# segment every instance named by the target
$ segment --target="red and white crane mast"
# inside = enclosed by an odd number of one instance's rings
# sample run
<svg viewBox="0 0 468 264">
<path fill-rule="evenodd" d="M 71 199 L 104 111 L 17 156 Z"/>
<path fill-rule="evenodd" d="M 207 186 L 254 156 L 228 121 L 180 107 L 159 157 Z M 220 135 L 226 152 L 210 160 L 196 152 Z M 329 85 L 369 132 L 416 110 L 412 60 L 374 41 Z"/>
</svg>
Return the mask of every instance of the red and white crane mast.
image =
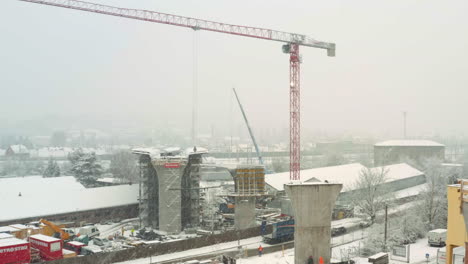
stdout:
<svg viewBox="0 0 468 264">
<path fill-rule="evenodd" d="M 290 163 L 290 180 L 300 180 L 300 63 L 299 46 L 313 47 L 327 50 L 327 56 L 335 56 L 335 44 L 326 42 L 317 41 L 304 35 L 262 28 L 243 26 L 211 21 L 169 14 L 146 10 L 123 8 L 75 0 L 18 0 L 28 2 L 72 9 L 102 14 L 164 24 L 190 28 L 196 30 L 203 30 L 248 37 L 281 42 L 286 43 L 283 47 L 283 52 L 290 54 Z"/>
</svg>

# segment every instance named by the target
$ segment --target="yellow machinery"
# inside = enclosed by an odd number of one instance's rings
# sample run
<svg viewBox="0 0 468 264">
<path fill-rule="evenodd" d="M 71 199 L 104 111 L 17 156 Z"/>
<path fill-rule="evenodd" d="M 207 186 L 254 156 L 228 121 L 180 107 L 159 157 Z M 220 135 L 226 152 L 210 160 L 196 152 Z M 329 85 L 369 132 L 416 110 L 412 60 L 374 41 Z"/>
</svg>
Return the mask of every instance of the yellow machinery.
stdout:
<svg viewBox="0 0 468 264">
<path fill-rule="evenodd" d="M 65 232 L 60 226 L 56 225 L 53 223 L 44 219 L 41 219 L 39 222 L 45 225 L 50 229 L 48 231 L 47 228 L 44 228 L 44 235 L 48 235 L 51 236 L 55 234 L 55 233 L 59 233 L 62 240 L 68 240 L 71 238 L 69 233 Z"/>
</svg>

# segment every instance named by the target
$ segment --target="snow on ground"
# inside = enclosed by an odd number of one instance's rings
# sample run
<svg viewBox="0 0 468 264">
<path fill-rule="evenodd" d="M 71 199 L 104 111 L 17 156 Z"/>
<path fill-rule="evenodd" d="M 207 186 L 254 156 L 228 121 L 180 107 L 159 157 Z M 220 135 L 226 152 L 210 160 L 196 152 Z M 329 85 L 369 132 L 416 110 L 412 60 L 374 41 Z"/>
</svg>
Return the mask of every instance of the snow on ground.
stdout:
<svg viewBox="0 0 468 264">
<path fill-rule="evenodd" d="M 230 242 L 222 243 L 194 249 L 168 254 L 157 256 L 152 257 L 151 260 L 153 263 L 165 261 L 175 259 L 192 256 L 196 256 L 213 252 L 219 252 L 221 256 L 223 251 L 234 250 L 237 248 L 239 241 L 232 241 Z M 262 243 L 262 237 L 254 237 L 252 238 L 244 239 L 240 240 L 240 245 L 250 248 L 258 248 L 259 244 L 263 247 L 267 247 L 271 245 Z M 118 262 L 124 264 L 146 264 L 150 263 L 150 258 L 141 258 L 141 259 L 125 261 L 126 262 Z"/>
<path fill-rule="evenodd" d="M 290 264 L 294 263 L 294 249 L 288 249 L 288 250 L 265 254 L 262 257 L 254 256 L 244 259 L 240 259 L 235 263 L 242 264 Z M 429 260 L 430 264 L 434 262 L 439 248 L 431 247 L 427 244 L 427 237 L 419 240 L 415 243 L 410 245 L 410 263 L 425 263 L 426 259 L 425 256 L 427 252 L 430 255 Z M 332 248 L 332 258 L 339 260 L 343 258 L 345 260 L 349 253 L 351 257 L 353 253 L 358 253 L 361 242 L 355 240 L 355 242 Z M 355 260 L 357 264 L 363 264 L 368 263 L 368 258 L 352 257 L 353 260 Z M 399 264 L 404 262 L 393 260 L 390 257 L 389 262 L 391 264 Z"/>
<path fill-rule="evenodd" d="M 202 255 L 213 253 L 221 255 L 227 251 L 237 251 L 238 241 L 231 241 L 233 242 L 222 243 L 215 245 L 157 256 L 151 258 L 145 258 L 123 262 L 120 264 L 129 264 L 131 263 L 140 264 L 155 263 L 189 257 L 193 257 L 199 260 L 208 259 Z M 344 235 L 332 238 L 331 242 L 333 246 L 332 253 L 332 258 L 337 260 L 346 259 L 349 257 L 356 261 L 357 264 L 364 264 L 369 262 L 367 258 L 357 257 L 363 244 L 361 239 L 366 236 L 366 230 L 359 230 Z M 236 263 L 249 264 L 289 264 L 294 263 L 294 249 L 288 249 L 283 252 L 279 251 L 263 255 L 262 257 L 254 256 L 246 258 L 238 259 Z M 431 264 L 434 262 L 439 248 L 431 247 L 427 244 L 427 238 L 418 239 L 416 243 L 410 245 L 410 263 L 422 263 L 426 262 L 425 254 L 428 253 L 430 256 L 429 260 Z M 260 245 L 265 248 L 273 246 L 268 244 L 263 243 L 261 236 L 252 238 L 240 240 L 240 245 L 247 249 L 256 249 Z M 395 260 L 390 258 L 390 264 L 398 264 L 403 262 Z"/>
</svg>

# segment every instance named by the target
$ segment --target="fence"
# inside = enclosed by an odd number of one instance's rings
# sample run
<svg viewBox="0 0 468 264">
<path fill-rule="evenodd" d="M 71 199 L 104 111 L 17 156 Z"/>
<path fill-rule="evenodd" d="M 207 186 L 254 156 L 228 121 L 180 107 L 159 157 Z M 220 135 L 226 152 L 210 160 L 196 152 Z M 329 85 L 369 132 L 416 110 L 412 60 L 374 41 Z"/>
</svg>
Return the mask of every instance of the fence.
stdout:
<svg viewBox="0 0 468 264">
<path fill-rule="evenodd" d="M 260 235 L 260 227 L 254 227 L 238 231 L 228 231 L 221 234 L 211 235 L 164 243 L 149 245 L 143 245 L 138 247 L 117 251 L 100 253 L 93 255 L 81 257 L 70 258 L 48 262 L 51 264 L 96 264 L 94 263 L 105 264 L 126 261 L 141 258 L 146 258 L 151 256 L 155 256 L 197 248 L 208 246 L 216 244 L 248 238 Z M 270 224 L 267 228 L 267 233 L 271 233 L 272 229 Z"/>
</svg>

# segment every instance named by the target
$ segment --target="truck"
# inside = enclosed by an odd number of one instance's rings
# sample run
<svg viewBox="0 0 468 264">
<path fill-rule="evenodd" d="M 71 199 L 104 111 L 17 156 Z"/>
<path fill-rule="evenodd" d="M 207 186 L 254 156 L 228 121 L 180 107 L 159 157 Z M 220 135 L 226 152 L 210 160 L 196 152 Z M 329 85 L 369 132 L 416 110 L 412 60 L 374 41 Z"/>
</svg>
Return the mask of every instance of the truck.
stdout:
<svg viewBox="0 0 468 264">
<path fill-rule="evenodd" d="M 428 236 L 428 244 L 431 246 L 438 246 L 440 247 L 445 246 L 446 236 L 447 230 L 445 229 L 437 229 L 429 231 Z"/>
<path fill-rule="evenodd" d="M 30 250 L 30 245 L 27 241 L 15 238 L 6 238 L 0 240 L 0 264 L 14 263 L 21 264 L 30 263 L 31 259 Z"/>
<path fill-rule="evenodd" d="M 74 251 L 77 255 L 80 255 L 81 253 L 81 249 L 86 246 L 86 244 L 81 242 L 75 241 L 69 241 L 64 244 L 64 248 L 68 250 Z"/>
<path fill-rule="evenodd" d="M 78 237 L 79 236 L 85 235 L 88 236 L 90 238 L 92 238 L 100 236 L 100 232 L 98 228 L 93 225 L 88 225 L 90 226 L 84 226 L 79 229 Z"/>
<path fill-rule="evenodd" d="M 288 220 L 283 220 L 272 224 L 272 233 L 262 236 L 265 243 L 271 244 L 283 242 L 292 240 L 294 239 L 295 219 L 286 219 Z M 346 228 L 341 226 L 342 227 L 331 227 L 331 237 L 342 235 L 347 232 Z"/>
<path fill-rule="evenodd" d="M 62 252 L 63 246 L 63 242 L 61 239 L 43 235 L 38 233 L 37 235 L 33 235 L 29 237 L 29 242 L 31 243 L 31 247 L 33 247 L 39 250 L 41 259 L 46 261 L 62 259 L 63 254 Z"/>
<path fill-rule="evenodd" d="M 291 240 L 294 238 L 294 226 L 295 222 L 294 219 L 287 219 L 289 220 L 285 220 L 277 222 L 272 224 L 272 233 L 264 236 L 263 239 L 265 242 L 271 244 L 278 243 Z"/>
</svg>

